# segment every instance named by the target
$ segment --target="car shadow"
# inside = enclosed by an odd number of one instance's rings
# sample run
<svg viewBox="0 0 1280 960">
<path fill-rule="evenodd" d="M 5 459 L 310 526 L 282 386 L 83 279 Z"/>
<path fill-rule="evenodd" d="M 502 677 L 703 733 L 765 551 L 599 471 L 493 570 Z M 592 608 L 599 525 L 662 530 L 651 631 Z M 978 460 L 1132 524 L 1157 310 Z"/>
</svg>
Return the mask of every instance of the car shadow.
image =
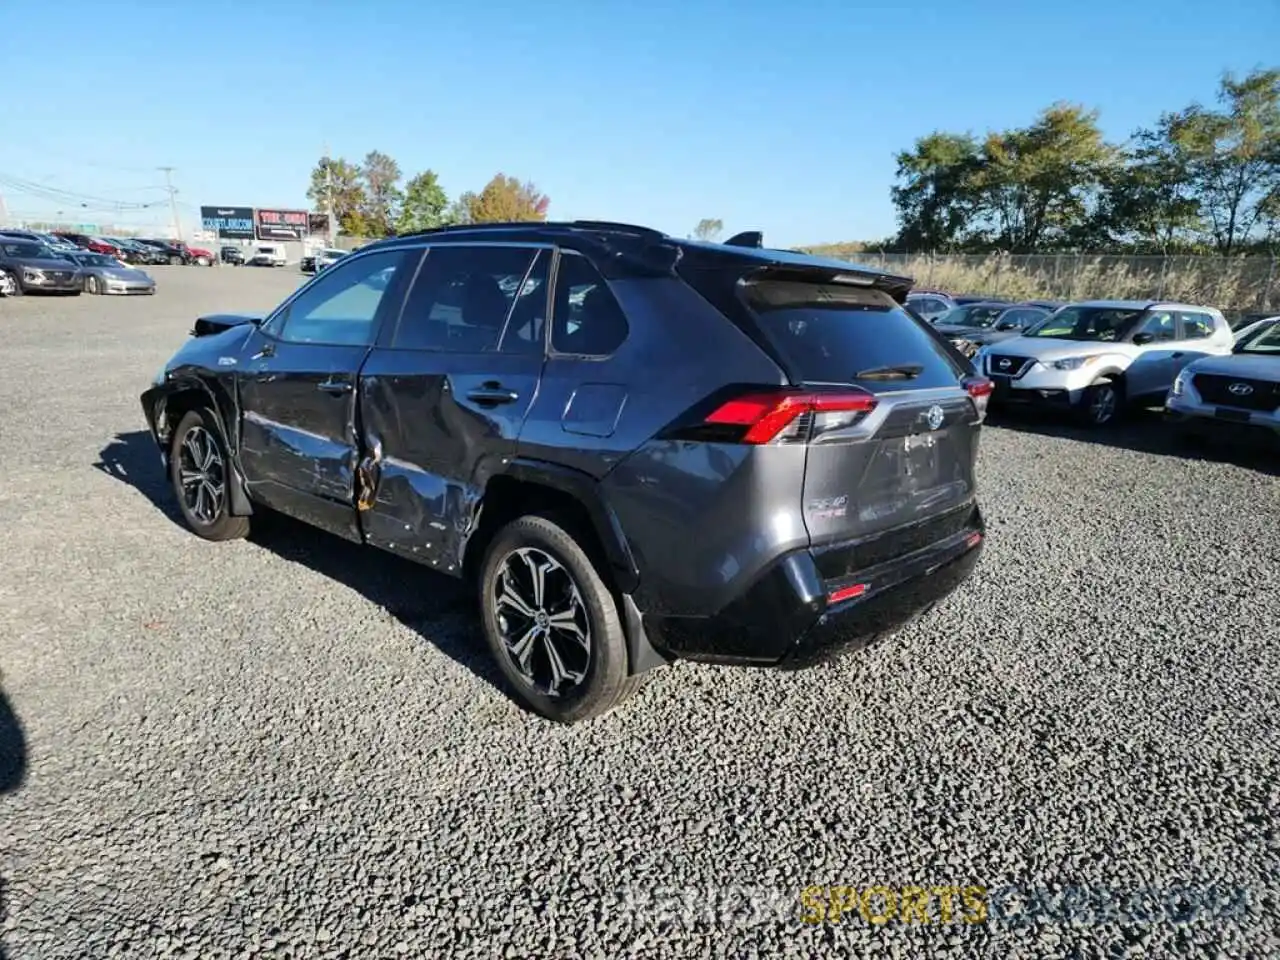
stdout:
<svg viewBox="0 0 1280 960">
<path fill-rule="evenodd" d="M 0 687 L 0 797 L 18 790 L 25 780 L 28 763 L 28 745 L 22 726 L 4 691 Z M 5 960 L 7 953 L 2 941 L 8 915 L 8 878 L 0 872 L 0 960 Z"/>
<path fill-rule="evenodd" d="M 476 615 L 473 595 L 462 582 L 390 553 L 353 543 L 277 513 L 266 512 L 256 517 L 250 542 L 290 562 L 304 566 L 359 593 L 484 681 L 506 692 L 501 673 L 487 652 Z M 150 434 L 146 430 L 119 434 L 101 450 L 95 467 L 144 493 L 160 511 L 180 526 L 184 524 Z"/>
<path fill-rule="evenodd" d="M 1164 419 L 1158 408 L 1137 408 L 1127 411 L 1123 417 L 1108 427 L 1093 428 L 1073 423 L 1067 415 L 1054 411 L 1007 409 L 990 411 L 986 423 L 993 427 L 1034 434 L 1195 461 L 1227 463 L 1274 476 L 1280 476 L 1280 445 L 1272 453 L 1223 439 L 1211 439 L 1193 443 L 1181 437 Z"/>
<path fill-rule="evenodd" d="M 27 763 L 27 748 L 26 739 L 20 722 L 2 688 L 0 688 L 0 795 L 15 791 L 21 786 L 25 778 Z"/>
</svg>

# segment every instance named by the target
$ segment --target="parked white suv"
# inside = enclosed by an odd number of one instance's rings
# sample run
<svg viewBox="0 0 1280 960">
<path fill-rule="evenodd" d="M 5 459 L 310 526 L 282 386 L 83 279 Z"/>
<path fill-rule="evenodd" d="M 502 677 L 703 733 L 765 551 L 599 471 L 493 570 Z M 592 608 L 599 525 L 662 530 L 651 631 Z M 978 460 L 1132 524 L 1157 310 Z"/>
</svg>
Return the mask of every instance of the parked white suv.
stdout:
<svg viewBox="0 0 1280 960">
<path fill-rule="evenodd" d="M 1024 335 L 981 348 L 974 361 L 994 383 L 991 405 L 1026 403 L 1071 410 L 1089 425 L 1102 426 L 1113 421 L 1126 404 L 1161 404 L 1181 369 L 1200 357 L 1230 354 L 1234 335 L 1222 314 L 1214 308 L 1158 301 L 1093 301 L 1067 304 Z"/>
<path fill-rule="evenodd" d="M 1199 436 L 1209 434 L 1251 438 L 1265 437 L 1269 431 L 1272 440 L 1280 440 L 1280 316 L 1260 321 L 1237 339 L 1232 355 L 1202 358 L 1187 365 L 1177 376 L 1166 400 L 1166 416 L 1184 435 Z"/>
</svg>

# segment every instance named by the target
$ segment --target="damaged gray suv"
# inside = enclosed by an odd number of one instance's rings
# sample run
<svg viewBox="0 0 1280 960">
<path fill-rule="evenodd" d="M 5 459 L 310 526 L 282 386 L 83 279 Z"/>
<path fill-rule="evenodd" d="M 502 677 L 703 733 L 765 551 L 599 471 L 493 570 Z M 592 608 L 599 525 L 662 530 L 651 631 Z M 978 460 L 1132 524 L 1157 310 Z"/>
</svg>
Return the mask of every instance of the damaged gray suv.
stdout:
<svg viewBox="0 0 1280 960">
<path fill-rule="evenodd" d="M 985 528 L 976 497 L 974 464 L 990 386 L 942 336 L 901 307 L 911 281 L 841 262 L 764 248 L 757 233 L 714 244 L 677 239 L 642 226 L 582 221 L 459 226 L 372 242 L 323 271 L 266 316 L 206 315 L 141 399 L 186 523 L 213 541 L 244 536 L 263 507 L 281 511 L 354 542 L 378 547 L 475 584 L 486 642 L 519 701 L 545 716 L 568 723 L 607 711 L 634 690 L 646 671 L 678 658 L 756 666 L 799 666 L 889 633 L 956 589 L 979 560 Z"/>
</svg>

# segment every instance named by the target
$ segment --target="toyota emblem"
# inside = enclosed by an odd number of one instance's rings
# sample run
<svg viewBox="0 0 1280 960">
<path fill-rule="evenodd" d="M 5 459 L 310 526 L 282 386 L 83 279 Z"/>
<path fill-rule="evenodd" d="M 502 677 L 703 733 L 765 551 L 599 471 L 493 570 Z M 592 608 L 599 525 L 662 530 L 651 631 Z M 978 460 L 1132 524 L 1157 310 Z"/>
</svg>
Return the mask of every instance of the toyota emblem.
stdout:
<svg viewBox="0 0 1280 960">
<path fill-rule="evenodd" d="M 945 415 L 943 408 L 939 405 L 935 404 L 928 409 L 926 416 L 928 425 L 931 430 L 936 430 L 940 428 L 944 421 Z"/>
<path fill-rule="evenodd" d="M 1012 363 L 1009 358 L 1003 358 L 999 361 L 998 366 L 1002 369 L 1007 369 L 1011 367 Z"/>
<path fill-rule="evenodd" d="M 1252 385 L 1242 382 L 1236 382 L 1229 385 L 1226 389 L 1233 395 L 1242 397 L 1252 394 L 1254 389 Z"/>
</svg>

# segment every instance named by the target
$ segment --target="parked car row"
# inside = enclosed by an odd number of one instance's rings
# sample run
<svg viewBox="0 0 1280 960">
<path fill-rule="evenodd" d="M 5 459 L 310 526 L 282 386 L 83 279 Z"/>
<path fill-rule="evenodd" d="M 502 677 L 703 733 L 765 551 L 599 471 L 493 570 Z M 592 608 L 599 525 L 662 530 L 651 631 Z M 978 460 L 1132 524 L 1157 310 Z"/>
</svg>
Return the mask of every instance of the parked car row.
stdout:
<svg viewBox="0 0 1280 960">
<path fill-rule="evenodd" d="M 1280 317 L 1266 317 L 1234 332 L 1220 310 L 1199 305 L 1162 301 L 1102 301 L 1067 304 L 1022 331 L 1005 331 L 1005 338 L 984 343 L 972 357 L 976 367 L 993 382 L 992 410 L 1013 406 L 1067 412 L 1091 427 L 1105 427 L 1119 419 L 1128 407 L 1161 406 L 1167 419 L 1187 435 L 1221 434 L 1272 441 L 1280 438 Z"/>
<path fill-rule="evenodd" d="M 25 238 L 0 234 L 0 297 L 15 297 L 30 293 L 151 294 L 155 292 L 155 280 L 143 270 L 114 256 L 72 246 L 52 245 Z"/>
<path fill-rule="evenodd" d="M 188 246 L 184 242 L 155 239 L 93 236 L 63 231 L 46 232 L 5 228 L 0 230 L 0 237 L 25 240 L 39 244 L 55 251 L 86 251 L 110 256 L 126 264 L 141 265 L 188 265 L 211 266 L 214 261 L 211 251 Z"/>
</svg>

